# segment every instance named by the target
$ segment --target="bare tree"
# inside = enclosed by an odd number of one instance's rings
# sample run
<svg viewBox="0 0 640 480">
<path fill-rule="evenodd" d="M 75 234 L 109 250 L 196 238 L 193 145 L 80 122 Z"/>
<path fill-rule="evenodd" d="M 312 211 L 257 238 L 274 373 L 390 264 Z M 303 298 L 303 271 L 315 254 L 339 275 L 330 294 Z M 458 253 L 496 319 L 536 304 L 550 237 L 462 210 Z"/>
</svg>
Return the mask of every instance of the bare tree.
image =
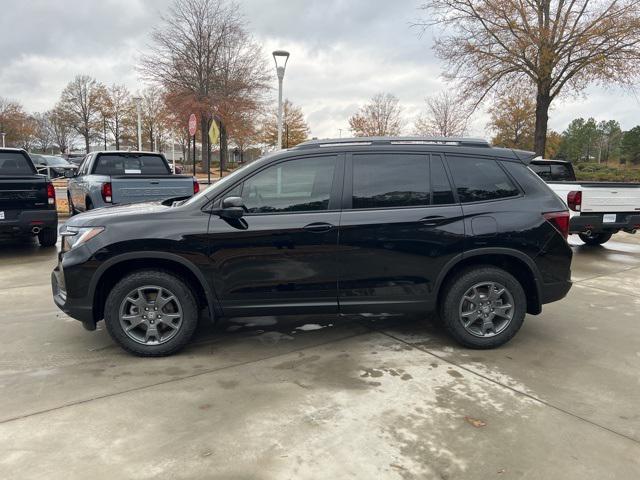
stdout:
<svg viewBox="0 0 640 480">
<path fill-rule="evenodd" d="M 53 135 L 53 142 L 58 148 L 61 153 L 66 153 L 73 149 L 73 129 L 70 124 L 70 122 L 62 107 L 59 104 L 46 114 L 50 123 Z"/>
<path fill-rule="evenodd" d="M 423 135 L 449 137 L 458 136 L 462 136 L 466 134 L 468 120 L 471 112 L 467 103 L 447 92 L 444 92 L 426 99 L 426 111 L 421 114 L 417 119 L 415 123 L 416 133 Z"/>
<path fill-rule="evenodd" d="M 33 134 L 35 146 L 43 152 L 46 153 L 50 146 L 52 146 L 54 141 L 54 134 L 48 113 L 40 113 L 36 112 L 32 116 L 34 124 L 34 129 Z"/>
<path fill-rule="evenodd" d="M 200 120 L 203 148 L 202 158 L 204 163 L 210 150 L 207 132 L 214 115 L 223 120 L 221 131 L 221 152 L 225 158 L 227 136 L 224 117 L 230 114 L 233 109 L 244 108 L 247 101 L 263 92 L 267 85 L 265 62 L 260 49 L 246 32 L 245 23 L 236 5 L 225 0 L 175 0 L 167 15 L 163 16 L 161 25 L 153 31 L 151 51 L 142 60 L 142 71 L 146 78 L 163 87 L 169 93 L 173 105 L 180 103 L 195 108 Z"/>
<path fill-rule="evenodd" d="M 435 47 L 437 55 L 448 62 L 448 77 L 462 82 L 464 96 L 475 98 L 479 104 L 489 93 L 501 93 L 518 84 L 533 83 L 536 93 L 536 121 L 534 143 L 536 153 L 544 156 L 549 109 L 552 101 L 562 93 L 579 92 L 592 82 L 633 84 L 640 72 L 640 2 L 635 0 L 428 0 L 421 8 L 426 12 L 429 18 L 418 23 L 424 27 L 438 25 L 444 27 Z"/>
<path fill-rule="evenodd" d="M 107 123 L 107 127 L 113 136 L 116 150 L 121 149 L 121 142 L 123 135 L 126 135 L 128 140 L 131 135 L 132 130 L 136 121 L 135 117 L 136 113 L 134 104 L 130 93 L 126 86 L 122 85 L 113 84 L 105 90 L 106 93 L 103 108 L 103 113 Z"/>
<path fill-rule="evenodd" d="M 60 107 L 65 113 L 72 128 L 80 135 L 84 138 L 86 152 L 89 153 L 91 140 L 96 137 L 101 129 L 103 105 L 105 96 L 105 90 L 104 86 L 91 77 L 84 75 L 77 75 L 65 88 L 62 93 L 60 101 Z"/>
<path fill-rule="evenodd" d="M 0 97 L 0 132 L 5 133 L 5 142 L 6 146 L 17 147 L 29 149 L 32 143 L 35 127 L 35 123 L 31 117 L 26 113 L 23 107 L 20 103 Z"/>
<path fill-rule="evenodd" d="M 358 112 L 349 118 L 349 124 L 352 131 L 355 136 L 396 136 L 400 134 L 402 126 L 402 120 L 401 118 L 402 108 L 399 104 L 398 98 L 391 94 L 387 93 L 379 93 L 374 96 L 369 103 L 359 109 Z"/>
</svg>

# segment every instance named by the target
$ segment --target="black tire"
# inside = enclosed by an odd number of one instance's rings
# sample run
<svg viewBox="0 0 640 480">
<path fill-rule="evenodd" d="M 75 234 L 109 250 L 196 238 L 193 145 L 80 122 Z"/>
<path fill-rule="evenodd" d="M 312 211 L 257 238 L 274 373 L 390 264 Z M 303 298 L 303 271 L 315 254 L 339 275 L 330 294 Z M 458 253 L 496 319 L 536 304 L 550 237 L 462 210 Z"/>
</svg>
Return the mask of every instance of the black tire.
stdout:
<svg viewBox="0 0 640 480">
<path fill-rule="evenodd" d="M 509 273 L 501 269 L 488 265 L 481 265 L 468 268 L 455 275 L 443 288 L 439 313 L 442 323 L 453 338 L 465 347 L 476 349 L 491 349 L 507 343 L 518 331 L 522 326 L 526 312 L 526 296 L 520 283 Z M 461 316 L 461 307 L 465 294 L 474 286 L 485 282 L 494 282 L 504 286 L 513 299 L 512 318 L 501 331 L 495 332 L 490 336 L 477 336 L 469 332 L 463 324 Z"/>
<path fill-rule="evenodd" d="M 593 233 L 590 235 L 582 234 L 584 233 L 579 234 L 580 239 L 587 245 L 591 246 L 602 245 L 612 238 L 612 233 L 600 232 L 602 233 Z"/>
<path fill-rule="evenodd" d="M 104 312 L 104 318 L 107 330 L 114 341 L 127 351 L 138 356 L 150 357 L 167 356 L 175 353 L 184 347 L 190 340 L 197 326 L 199 313 L 197 303 L 191 292 L 192 288 L 181 278 L 170 272 L 161 270 L 144 270 L 128 274 L 114 286 L 107 296 Z M 126 333 L 120 321 L 120 309 L 127 296 L 132 290 L 149 285 L 161 287 L 170 291 L 172 295 L 176 297 L 182 309 L 182 321 L 174 336 L 164 343 L 150 345 L 137 342 Z"/>
<path fill-rule="evenodd" d="M 37 235 L 39 243 L 41 247 L 51 247 L 55 245 L 57 241 L 57 229 L 47 228 L 40 231 Z"/>
<path fill-rule="evenodd" d="M 90 199 L 87 198 L 85 202 L 85 211 L 88 211 L 93 209 L 94 208 L 92 203 Z"/>
</svg>

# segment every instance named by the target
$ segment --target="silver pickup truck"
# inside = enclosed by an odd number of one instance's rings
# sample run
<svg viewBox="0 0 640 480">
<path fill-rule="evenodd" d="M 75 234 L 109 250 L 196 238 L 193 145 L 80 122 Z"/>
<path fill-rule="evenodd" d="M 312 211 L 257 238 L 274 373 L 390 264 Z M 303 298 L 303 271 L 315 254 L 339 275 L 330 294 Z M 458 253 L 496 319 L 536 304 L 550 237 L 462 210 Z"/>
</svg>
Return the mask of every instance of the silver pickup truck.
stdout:
<svg viewBox="0 0 640 480">
<path fill-rule="evenodd" d="M 199 192 L 199 185 L 194 177 L 172 174 L 170 167 L 164 156 L 158 153 L 148 152 L 102 151 L 88 154 L 76 173 L 70 172 L 66 175 L 69 179 L 67 193 L 70 213 L 73 214 L 109 205 L 137 203 L 175 198 L 187 198 Z"/>
</svg>

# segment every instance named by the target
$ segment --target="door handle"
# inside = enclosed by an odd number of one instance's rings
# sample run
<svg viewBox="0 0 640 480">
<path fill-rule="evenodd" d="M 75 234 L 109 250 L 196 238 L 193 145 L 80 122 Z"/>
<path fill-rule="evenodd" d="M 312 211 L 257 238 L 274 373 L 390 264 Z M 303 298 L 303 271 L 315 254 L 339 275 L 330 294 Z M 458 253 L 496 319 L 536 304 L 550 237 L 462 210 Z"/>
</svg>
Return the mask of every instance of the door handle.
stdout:
<svg viewBox="0 0 640 480">
<path fill-rule="evenodd" d="M 328 223 L 322 222 L 317 222 L 306 225 L 303 229 L 308 231 L 316 233 L 319 233 L 326 232 L 335 228 L 334 225 Z"/>
<path fill-rule="evenodd" d="M 439 225 L 444 222 L 446 218 L 442 216 L 438 216 L 434 215 L 435 216 L 431 216 L 423 217 L 423 218 L 419 220 L 419 222 L 426 226 L 432 227 L 435 226 Z"/>
</svg>

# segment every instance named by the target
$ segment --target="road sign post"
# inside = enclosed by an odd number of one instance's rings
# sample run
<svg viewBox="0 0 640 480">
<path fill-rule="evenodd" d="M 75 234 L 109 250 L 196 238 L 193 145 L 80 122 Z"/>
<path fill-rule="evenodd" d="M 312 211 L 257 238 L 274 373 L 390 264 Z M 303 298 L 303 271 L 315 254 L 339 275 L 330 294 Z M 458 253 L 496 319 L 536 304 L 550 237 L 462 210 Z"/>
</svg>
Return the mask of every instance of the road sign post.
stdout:
<svg viewBox="0 0 640 480">
<path fill-rule="evenodd" d="M 195 114 L 191 114 L 188 122 L 189 134 L 193 140 L 193 172 L 194 178 L 196 175 L 196 137 L 195 139 L 197 128 L 197 119 Z"/>
</svg>

